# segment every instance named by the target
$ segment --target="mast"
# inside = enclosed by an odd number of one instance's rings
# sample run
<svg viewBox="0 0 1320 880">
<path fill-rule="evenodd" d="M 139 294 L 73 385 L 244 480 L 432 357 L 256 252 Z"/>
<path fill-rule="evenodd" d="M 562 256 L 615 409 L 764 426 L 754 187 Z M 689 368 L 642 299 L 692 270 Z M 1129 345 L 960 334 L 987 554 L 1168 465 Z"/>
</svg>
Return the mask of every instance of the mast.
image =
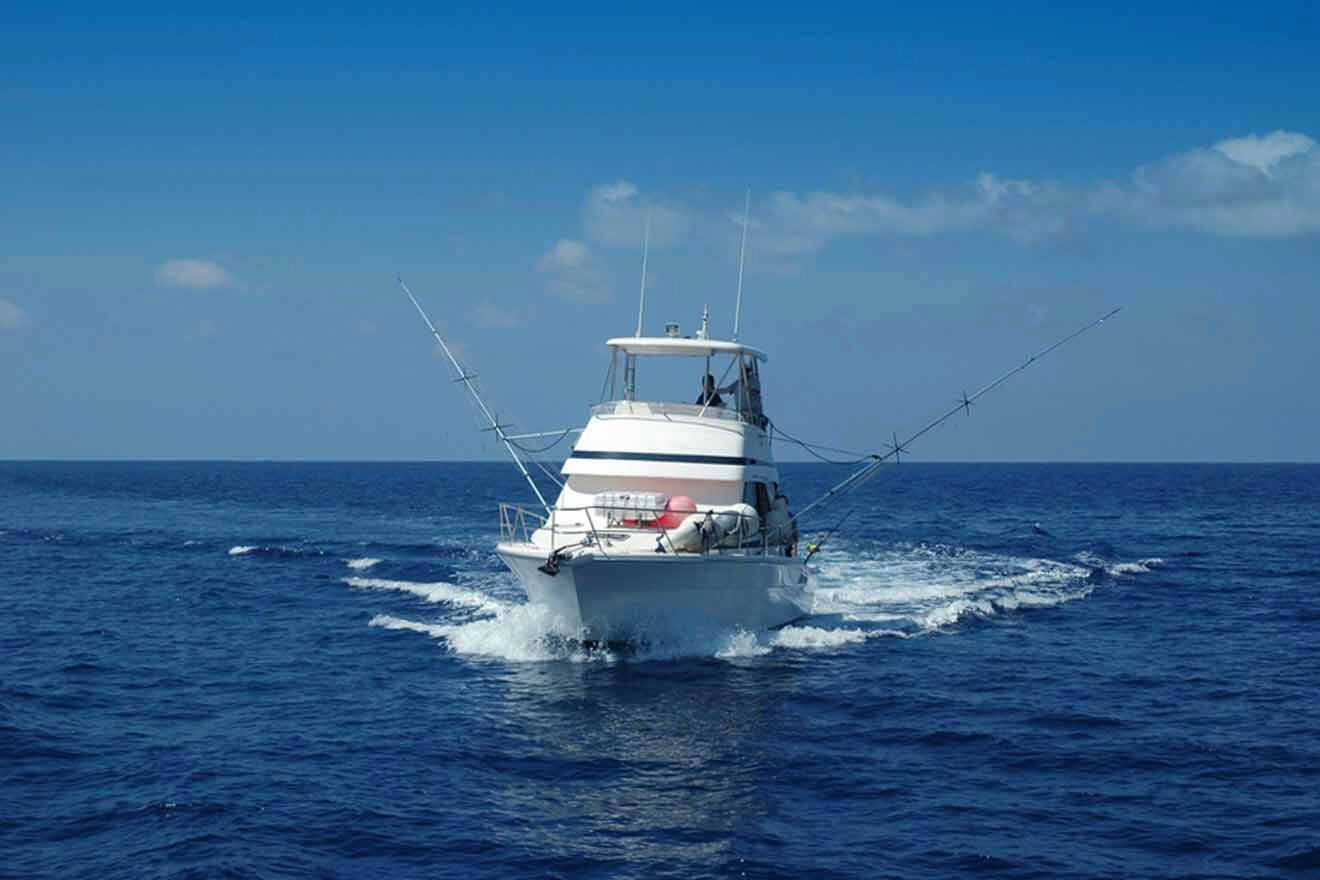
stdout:
<svg viewBox="0 0 1320 880">
<path fill-rule="evenodd" d="M 739 330 L 745 256 L 750 208 L 750 186 L 746 192 L 738 274 L 734 324 L 733 325 L 732 341 L 737 341 Z"/>
<path fill-rule="evenodd" d="M 514 447 L 513 439 L 505 430 L 506 426 L 500 423 L 487 406 L 473 381 L 475 374 L 467 372 L 454 355 L 444 338 L 437 329 L 423 308 L 403 280 L 399 278 L 398 283 L 418 312 L 441 348 L 449 362 L 457 373 L 456 381 L 462 383 L 477 405 L 489 425 L 485 430 L 492 431 L 504 445 L 518 469 L 531 488 L 539 503 L 550 513 L 551 509 Z"/>
</svg>

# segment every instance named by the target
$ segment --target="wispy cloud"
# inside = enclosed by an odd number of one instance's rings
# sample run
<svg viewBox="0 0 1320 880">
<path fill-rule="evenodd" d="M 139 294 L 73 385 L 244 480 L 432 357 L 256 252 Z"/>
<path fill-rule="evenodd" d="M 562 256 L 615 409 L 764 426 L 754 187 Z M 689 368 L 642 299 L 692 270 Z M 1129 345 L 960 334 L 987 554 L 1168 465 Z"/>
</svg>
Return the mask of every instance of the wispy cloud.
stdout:
<svg viewBox="0 0 1320 880">
<path fill-rule="evenodd" d="M 194 289 L 213 289 L 237 286 L 235 280 L 229 271 L 218 263 L 211 260 L 191 258 L 167 259 L 159 265 L 155 272 L 156 281 L 163 286 Z"/>
<path fill-rule="evenodd" d="M 1311 137 L 1296 132 L 1276 131 L 1269 134 L 1224 139 L 1212 145 L 1179 153 L 1137 168 L 1128 179 L 1067 185 L 1051 180 L 1002 178 L 986 171 L 967 183 L 903 199 L 886 193 L 814 191 L 804 195 L 787 192 L 772 193 L 753 210 L 761 249 L 773 257 L 792 257 L 818 252 L 832 240 L 850 236 L 924 237 L 974 230 L 1001 235 L 1026 244 L 1054 239 L 1083 217 L 1115 219 L 1145 225 L 1187 228 L 1214 235 L 1240 237 L 1293 237 L 1320 233 L 1320 149 Z"/>
<path fill-rule="evenodd" d="M 1270 238 L 1289 238 L 1320 233 L 1320 151 L 1312 138 L 1298 133 L 1276 131 L 1267 135 L 1225 139 L 1211 146 L 1180 153 L 1137 169 L 1129 181 L 1099 185 L 1092 194 L 1089 206 L 1096 211 L 1148 225 L 1186 228 L 1220 236 Z"/>
<path fill-rule="evenodd" d="M 660 249 L 679 244 L 687 239 L 693 222 L 693 211 L 672 200 L 658 200 L 645 197 L 634 183 L 627 181 L 618 181 L 594 186 L 585 198 L 582 208 L 582 222 L 586 235 L 592 242 L 605 247 L 641 247 L 645 235 L 648 211 L 650 215 L 650 247 Z"/>
<path fill-rule="evenodd" d="M 1316 142 L 1306 135 L 1278 130 L 1264 136 L 1249 135 L 1245 137 L 1226 139 L 1216 144 L 1213 148 L 1235 162 L 1256 168 L 1268 176 L 1276 164 L 1291 157 L 1308 153 L 1315 148 Z"/>
<path fill-rule="evenodd" d="M 923 238 L 962 233 L 994 234 L 1022 244 L 1042 244 L 1067 234 L 1080 220 L 1192 229 L 1210 235 L 1241 237 L 1296 237 L 1320 233 L 1320 146 L 1307 134 L 1279 130 L 1267 134 L 1232 137 L 1142 165 L 1125 179 L 1064 182 L 1034 177 L 1006 177 L 987 171 L 973 178 L 905 196 L 877 189 L 773 191 L 752 203 L 749 266 L 764 271 L 791 271 L 797 260 L 819 252 L 838 239 L 872 237 Z M 593 186 L 582 203 L 582 226 L 586 239 L 600 246 L 640 248 L 648 206 L 652 212 L 652 247 L 680 244 L 697 232 L 735 245 L 742 221 L 741 205 L 718 208 L 685 205 L 673 199 L 646 198 L 633 182 L 622 180 Z M 559 294 L 579 300 L 589 268 L 589 251 L 584 243 L 564 240 L 541 260 L 542 272 L 579 272 L 572 282 L 557 275 L 551 283 Z"/>
<path fill-rule="evenodd" d="M 7 298 L 0 297 L 0 332 L 14 331 L 27 323 L 26 313 L 13 301 Z"/>
<path fill-rule="evenodd" d="M 544 271 L 556 271 L 575 270 L 585 268 L 590 258 L 590 248 L 582 242 L 566 239 L 561 239 L 548 251 L 541 258 L 538 263 L 538 268 Z"/>
<path fill-rule="evenodd" d="M 590 248 L 583 242 L 562 238 L 538 260 L 537 271 L 541 275 L 547 291 L 556 296 L 579 302 L 591 303 L 609 301 L 611 295 L 593 261 Z"/>
<path fill-rule="evenodd" d="M 1036 241 L 1058 232 L 1065 225 L 1061 210 L 1066 200 L 1057 185 L 1026 180 L 1004 179 L 987 172 L 969 182 L 906 200 L 884 193 L 814 191 L 804 195 L 783 191 L 773 193 L 759 204 L 755 216 L 758 247 L 776 257 L 793 257 L 817 252 L 836 238 L 885 235 L 923 237 L 976 229 L 995 231 L 1023 241 Z"/>
</svg>

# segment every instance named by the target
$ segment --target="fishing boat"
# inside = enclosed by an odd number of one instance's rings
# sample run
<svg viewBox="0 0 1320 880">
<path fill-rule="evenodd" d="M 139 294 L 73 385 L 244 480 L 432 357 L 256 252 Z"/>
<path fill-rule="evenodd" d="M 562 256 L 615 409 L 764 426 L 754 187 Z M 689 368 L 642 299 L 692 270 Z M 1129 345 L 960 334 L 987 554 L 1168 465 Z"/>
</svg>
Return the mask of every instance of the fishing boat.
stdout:
<svg viewBox="0 0 1320 880">
<path fill-rule="evenodd" d="M 612 338 L 606 344 L 610 353 L 606 400 L 596 404 L 560 472 L 565 482 L 545 514 L 514 503 L 500 506 L 501 539 L 495 550 L 523 584 L 531 601 L 542 604 L 589 639 L 626 640 L 680 626 L 718 625 L 766 630 L 802 617 L 813 573 L 798 553 L 796 530 L 781 483 L 762 402 L 761 369 L 768 359 L 764 352 L 739 342 L 709 338 L 704 328 L 693 338 L 682 338 L 671 325 L 671 335 Z M 695 402 L 646 397 L 637 393 L 639 375 L 662 360 L 690 363 Z M 713 380 L 717 374 L 738 377 L 723 387 Z"/>
<path fill-rule="evenodd" d="M 824 541 L 821 537 L 799 549 L 798 518 L 860 487 L 887 463 L 899 461 L 913 443 L 1049 353 L 1117 313 L 1117 308 L 1013 367 L 973 394 L 962 392 L 956 405 L 901 442 L 896 434 L 886 450 L 859 454 L 853 471 L 795 514 L 790 511 L 771 444 L 776 433 L 818 455 L 818 448 L 776 430 L 764 409 L 761 375 L 767 354 L 738 340 L 749 199 L 744 211 L 743 242 L 731 339 L 712 338 L 708 307 L 695 334 L 686 336 L 671 322 L 660 336 L 644 335 L 647 247 L 643 248 L 641 293 L 635 334 L 608 339 L 609 363 L 602 396 L 583 428 L 517 435 L 490 410 L 475 381 L 403 280 L 398 282 L 438 342 L 455 376 L 472 398 L 483 424 L 505 447 L 539 504 L 500 503 L 497 554 L 522 583 L 529 599 L 557 617 L 560 629 L 587 641 L 627 642 L 708 625 L 760 630 L 782 626 L 806 615 L 816 573 L 808 563 Z M 557 476 L 530 457 L 526 440 L 578 436 Z M 667 365 L 687 380 L 665 393 L 642 394 L 638 382 Z M 537 464 L 560 488 L 553 503 L 547 500 L 524 459 Z"/>
</svg>

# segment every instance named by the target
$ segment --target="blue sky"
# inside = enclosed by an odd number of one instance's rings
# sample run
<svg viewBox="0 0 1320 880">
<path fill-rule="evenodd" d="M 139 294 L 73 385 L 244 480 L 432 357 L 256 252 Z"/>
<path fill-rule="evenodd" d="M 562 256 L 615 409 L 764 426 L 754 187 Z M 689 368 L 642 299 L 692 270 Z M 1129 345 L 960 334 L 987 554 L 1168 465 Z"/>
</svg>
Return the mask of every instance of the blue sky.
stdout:
<svg viewBox="0 0 1320 880">
<path fill-rule="evenodd" d="M 577 12 L 273 14 L 267 5 L 186 17 L 146 6 L 112 15 L 72 6 L 0 12 L 0 457 L 456 459 L 494 457 L 393 278 L 402 274 L 463 350 L 499 407 L 527 431 L 581 424 L 607 365 L 602 341 L 634 327 L 644 212 L 655 216 L 648 307 L 651 330 L 672 319 L 691 330 L 708 302 L 717 334 L 730 327 L 743 188 L 753 188 L 742 338 L 771 352 L 765 375 L 767 409 L 787 430 L 834 445 L 863 449 L 917 427 L 955 397 L 1115 304 L 1125 313 L 1043 363 L 914 450 L 922 460 L 1316 460 L 1319 441 L 1320 322 L 1320 13 L 1315 5 L 985 9 L 907 5 L 775 11 L 672 6 L 645 18 L 581 7 Z"/>
</svg>

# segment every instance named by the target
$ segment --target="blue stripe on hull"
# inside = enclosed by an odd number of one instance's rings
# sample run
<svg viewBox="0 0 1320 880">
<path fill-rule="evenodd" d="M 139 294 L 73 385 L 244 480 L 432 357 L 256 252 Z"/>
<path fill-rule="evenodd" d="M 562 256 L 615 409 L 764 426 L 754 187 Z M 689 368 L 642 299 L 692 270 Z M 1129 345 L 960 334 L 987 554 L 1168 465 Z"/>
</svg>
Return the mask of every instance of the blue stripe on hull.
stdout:
<svg viewBox="0 0 1320 880">
<path fill-rule="evenodd" d="M 758 459 L 743 457 L 683 454 L 574 450 L 569 459 L 594 459 L 653 462 L 744 466 L 760 464 Z"/>
</svg>

